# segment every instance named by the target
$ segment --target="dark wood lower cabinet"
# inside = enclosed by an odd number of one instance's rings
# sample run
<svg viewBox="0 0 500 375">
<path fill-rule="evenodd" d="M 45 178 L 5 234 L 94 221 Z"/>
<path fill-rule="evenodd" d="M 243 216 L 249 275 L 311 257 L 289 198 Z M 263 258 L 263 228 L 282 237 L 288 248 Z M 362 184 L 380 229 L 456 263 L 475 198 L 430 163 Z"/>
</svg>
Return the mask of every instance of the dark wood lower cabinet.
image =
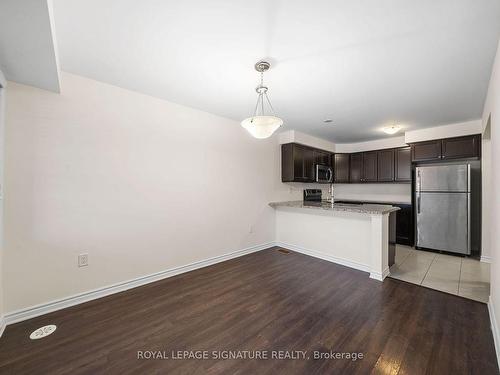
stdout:
<svg viewBox="0 0 500 375">
<path fill-rule="evenodd" d="M 408 204 L 393 204 L 401 209 L 395 213 L 397 214 L 396 221 L 397 221 L 396 228 L 396 243 L 404 245 L 413 246 L 414 244 L 414 222 L 413 217 L 412 205 Z"/>
<path fill-rule="evenodd" d="M 344 203 L 361 204 L 365 203 L 370 204 L 379 204 L 390 205 L 395 206 L 401 209 L 395 212 L 396 216 L 396 243 L 398 244 L 412 246 L 414 245 L 414 223 L 412 206 L 411 204 L 407 204 L 384 202 L 374 202 L 360 201 L 344 200 L 340 199 L 335 201 L 338 203 Z"/>
</svg>

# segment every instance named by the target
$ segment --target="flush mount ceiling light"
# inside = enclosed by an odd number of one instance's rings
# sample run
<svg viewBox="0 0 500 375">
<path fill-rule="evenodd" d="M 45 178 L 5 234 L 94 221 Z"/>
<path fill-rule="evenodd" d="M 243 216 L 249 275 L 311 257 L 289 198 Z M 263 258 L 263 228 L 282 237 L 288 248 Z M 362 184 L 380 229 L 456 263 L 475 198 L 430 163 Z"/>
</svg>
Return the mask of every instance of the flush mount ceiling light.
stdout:
<svg viewBox="0 0 500 375">
<path fill-rule="evenodd" d="M 256 106 L 252 117 L 247 118 L 240 123 L 250 134 L 256 138 L 262 139 L 270 137 L 284 122 L 281 118 L 274 116 L 274 111 L 267 93 L 268 87 L 263 84 L 263 75 L 265 71 L 269 70 L 270 64 L 265 61 L 260 61 L 255 64 L 255 70 L 259 72 L 261 77 L 260 84 L 255 88 L 258 95 Z M 269 114 L 266 115 L 265 106 L 269 107 Z"/>
<path fill-rule="evenodd" d="M 388 134 L 392 135 L 398 132 L 402 128 L 400 125 L 394 124 L 393 125 L 384 127 L 383 130 L 386 134 Z"/>
</svg>

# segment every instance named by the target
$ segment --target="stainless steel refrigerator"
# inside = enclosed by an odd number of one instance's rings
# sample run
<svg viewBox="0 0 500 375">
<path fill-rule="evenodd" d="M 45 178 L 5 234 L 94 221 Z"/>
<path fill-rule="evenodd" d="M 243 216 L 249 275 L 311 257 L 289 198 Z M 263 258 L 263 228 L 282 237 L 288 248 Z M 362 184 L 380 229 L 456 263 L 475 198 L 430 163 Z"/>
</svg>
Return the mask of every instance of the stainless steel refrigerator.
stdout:
<svg viewBox="0 0 500 375">
<path fill-rule="evenodd" d="M 469 163 L 465 164 L 417 166 L 415 170 L 415 200 L 416 222 L 416 247 L 426 248 L 470 255 L 472 249 L 477 250 L 477 229 L 480 218 L 477 213 L 477 200 L 473 190 L 477 190 L 476 184 L 477 178 L 474 178 L 477 169 Z"/>
</svg>

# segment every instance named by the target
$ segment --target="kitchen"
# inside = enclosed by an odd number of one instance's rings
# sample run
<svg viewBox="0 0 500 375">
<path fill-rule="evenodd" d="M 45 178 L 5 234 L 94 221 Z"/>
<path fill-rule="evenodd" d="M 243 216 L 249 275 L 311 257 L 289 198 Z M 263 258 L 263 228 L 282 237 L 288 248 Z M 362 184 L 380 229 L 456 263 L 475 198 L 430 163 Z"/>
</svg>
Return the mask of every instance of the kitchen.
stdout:
<svg viewBox="0 0 500 375">
<path fill-rule="evenodd" d="M 369 374 L 500 374 L 500 201 L 496 193 L 500 184 L 500 8 L 499 0 L 385 1 L 239 1 L 1 0 L 0 11 L 0 373 L 19 374 Z"/>
<path fill-rule="evenodd" d="M 446 134 L 461 132 L 460 136 L 434 139 L 409 133 L 405 136 L 413 141 L 405 143 L 404 136 L 399 141 L 401 147 L 379 148 L 380 143 L 353 146 L 340 144 L 330 145 L 329 150 L 311 147 L 316 142 L 297 133 L 281 134 L 281 182 L 290 184 L 298 191 L 303 184 L 303 201 L 274 202 L 270 205 L 277 209 L 278 242 L 284 247 L 369 272 L 370 277 L 383 280 L 386 276 L 487 303 L 489 292 L 489 268 L 488 257 L 481 253 L 481 134 L 474 134 L 476 124 L 470 122 L 464 136 L 463 124 L 447 126 L 434 131 L 437 135 L 444 129 Z M 375 272 L 369 262 L 374 256 L 354 257 L 367 247 L 355 241 L 361 237 L 352 235 L 348 227 L 340 229 L 338 224 L 317 223 L 310 233 L 304 233 L 303 215 L 292 220 L 283 218 L 285 210 L 306 210 L 311 214 L 315 214 L 314 208 L 343 212 L 354 211 L 359 215 L 364 208 L 368 212 L 374 205 L 394 207 L 397 211 L 387 213 L 387 225 L 382 234 L 386 239 L 383 247 L 372 251 L 375 255 L 382 251 L 386 262 Z M 280 232 L 281 227 L 296 225 L 285 234 Z M 332 253 L 333 249 L 350 249 L 341 254 Z M 325 239 L 324 232 L 331 232 L 330 243 Z M 391 216 L 395 216 L 394 223 L 391 228 Z M 359 226 L 354 231 L 363 232 Z M 292 237 L 299 232 L 301 237 Z M 372 238 L 369 243 L 378 243 Z"/>
</svg>

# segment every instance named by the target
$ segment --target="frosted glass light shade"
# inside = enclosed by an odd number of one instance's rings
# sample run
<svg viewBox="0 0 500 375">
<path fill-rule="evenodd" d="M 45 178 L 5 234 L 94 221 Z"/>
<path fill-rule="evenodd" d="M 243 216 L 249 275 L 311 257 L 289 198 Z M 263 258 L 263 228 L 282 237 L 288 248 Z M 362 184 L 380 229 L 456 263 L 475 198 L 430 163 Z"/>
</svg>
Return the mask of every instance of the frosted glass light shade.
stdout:
<svg viewBox="0 0 500 375">
<path fill-rule="evenodd" d="M 242 121 L 241 124 L 253 137 L 260 139 L 268 138 L 283 124 L 283 120 L 277 117 L 273 116 L 253 116 Z"/>
</svg>

